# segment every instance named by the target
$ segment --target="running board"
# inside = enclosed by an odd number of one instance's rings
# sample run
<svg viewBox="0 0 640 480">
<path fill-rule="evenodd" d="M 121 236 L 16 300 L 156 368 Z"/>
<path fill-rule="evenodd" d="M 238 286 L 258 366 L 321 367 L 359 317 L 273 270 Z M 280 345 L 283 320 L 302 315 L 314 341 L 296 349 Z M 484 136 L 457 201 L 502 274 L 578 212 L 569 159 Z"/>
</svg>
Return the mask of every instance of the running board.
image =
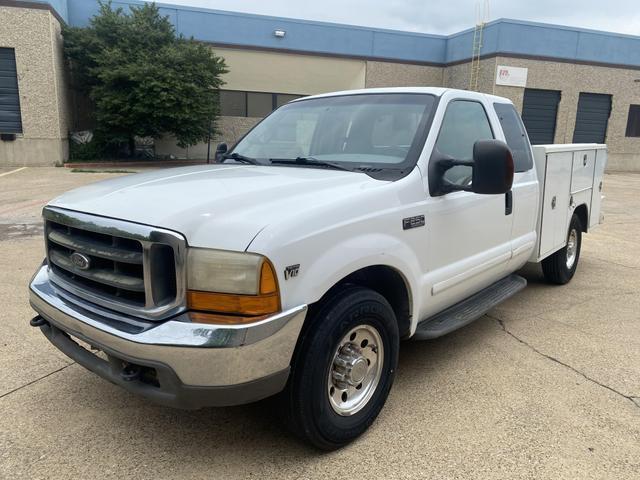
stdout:
<svg viewBox="0 0 640 480">
<path fill-rule="evenodd" d="M 527 280 L 517 275 L 512 274 L 493 284 L 481 291 L 437 314 L 419 323 L 412 339 L 419 340 L 424 340 L 437 338 L 467 325 L 482 316 L 492 308 L 515 294 L 527 286 Z"/>
</svg>

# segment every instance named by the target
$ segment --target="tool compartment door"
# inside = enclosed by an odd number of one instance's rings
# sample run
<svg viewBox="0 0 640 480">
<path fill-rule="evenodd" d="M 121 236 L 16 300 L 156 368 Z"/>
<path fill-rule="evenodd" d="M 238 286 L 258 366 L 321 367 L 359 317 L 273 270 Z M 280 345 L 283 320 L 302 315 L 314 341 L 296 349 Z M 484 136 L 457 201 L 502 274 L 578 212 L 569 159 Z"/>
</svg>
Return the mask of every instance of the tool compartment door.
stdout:
<svg viewBox="0 0 640 480">
<path fill-rule="evenodd" d="M 566 243 L 570 193 L 574 151 L 547 153 L 545 161 L 544 188 L 543 192 L 539 258 L 544 258 L 563 247 Z"/>
<path fill-rule="evenodd" d="M 602 222 L 603 218 L 602 211 L 602 204 L 604 197 L 602 191 L 604 176 L 607 160 L 607 149 L 599 149 L 595 151 L 595 163 L 591 204 L 591 208 L 589 214 L 589 228 L 593 228 Z"/>
<path fill-rule="evenodd" d="M 592 149 L 590 150 L 582 150 L 574 152 L 573 157 L 573 168 L 571 184 L 571 193 L 575 194 L 592 188 L 593 182 L 593 177 L 595 164 L 596 150 Z"/>
</svg>

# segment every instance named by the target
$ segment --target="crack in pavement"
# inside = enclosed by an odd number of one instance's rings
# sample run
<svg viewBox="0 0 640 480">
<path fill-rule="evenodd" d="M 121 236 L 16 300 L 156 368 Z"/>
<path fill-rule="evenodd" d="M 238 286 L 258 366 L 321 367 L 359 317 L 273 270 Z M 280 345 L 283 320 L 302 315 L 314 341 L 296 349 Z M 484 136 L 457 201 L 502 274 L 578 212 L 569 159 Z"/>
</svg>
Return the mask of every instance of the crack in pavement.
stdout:
<svg viewBox="0 0 640 480">
<path fill-rule="evenodd" d="M 640 270 L 640 267 L 636 266 L 628 265 L 609 260 L 594 256 L 593 257 L 594 259 L 613 265 L 636 270 Z"/>
<path fill-rule="evenodd" d="M 508 335 L 537 354 L 543 357 L 568 369 L 581 376 L 590 382 L 608 390 L 613 393 L 627 400 L 631 401 L 634 406 L 640 408 L 640 397 L 636 397 L 631 395 L 627 395 L 613 388 L 594 379 L 572 366 L 552 356 L 542 352 L 530 344 L 523 340 L 507 329 L 503 320 L 487 314 L 487 317 L 497 322 L 500 328 Z"/>
<path fill-rule="evenodd" d="M 69 367 L 75 364 L 77 362 L 71 362 L 58 369 L 46 374 L 41 377 L 29 382 L 14 389 L 1 395 L 0 394 L 0 399 L 8 396 L 20 390 L 36 383 Z"/>
</svg>

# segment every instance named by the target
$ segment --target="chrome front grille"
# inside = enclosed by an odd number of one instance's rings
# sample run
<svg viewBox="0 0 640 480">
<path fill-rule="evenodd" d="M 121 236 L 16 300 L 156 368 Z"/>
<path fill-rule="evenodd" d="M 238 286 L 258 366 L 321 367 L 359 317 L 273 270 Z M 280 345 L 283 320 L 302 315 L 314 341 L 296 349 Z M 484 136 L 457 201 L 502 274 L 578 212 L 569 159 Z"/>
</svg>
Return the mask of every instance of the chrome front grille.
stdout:
<svg viewBox="0 0 640 480">
<path fill-rule="evenodd" d="M 55 208 L 48 207 L 42 212 L 45 219 L 45 238 L 50 275 L 53 282 L 61 288 L 83 300 L 127 314 L 149 319 L 165 318 L 184 309 L 184 263 L 186 243 L 183 237 L 174 232 L 147 226 Z"/>
</svg>

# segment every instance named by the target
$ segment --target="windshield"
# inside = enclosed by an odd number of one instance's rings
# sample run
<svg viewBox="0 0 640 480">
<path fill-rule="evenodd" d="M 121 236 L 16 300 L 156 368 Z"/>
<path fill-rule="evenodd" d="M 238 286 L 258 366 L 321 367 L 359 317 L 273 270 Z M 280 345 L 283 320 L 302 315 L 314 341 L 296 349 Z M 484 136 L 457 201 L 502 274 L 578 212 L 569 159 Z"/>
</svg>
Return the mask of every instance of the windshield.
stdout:
<svg viewBox="0 0 640 480">
<path fill-rule="evenodd" d="M 275 160 L 303 158 L 323 162 L 337 163 L 345 167 L 404 168 L 415 163 L 426 138 L 427 128 L 435 102 L 435 96 L 426 94 L 359 94 L 319 98 L 297 101 L 279 108 L 248 133 L 233 149 L 233 153 L 255 159 Z M 295 166 L 309 166 L 314 164 L 297 162 Z"/>
</svg>

